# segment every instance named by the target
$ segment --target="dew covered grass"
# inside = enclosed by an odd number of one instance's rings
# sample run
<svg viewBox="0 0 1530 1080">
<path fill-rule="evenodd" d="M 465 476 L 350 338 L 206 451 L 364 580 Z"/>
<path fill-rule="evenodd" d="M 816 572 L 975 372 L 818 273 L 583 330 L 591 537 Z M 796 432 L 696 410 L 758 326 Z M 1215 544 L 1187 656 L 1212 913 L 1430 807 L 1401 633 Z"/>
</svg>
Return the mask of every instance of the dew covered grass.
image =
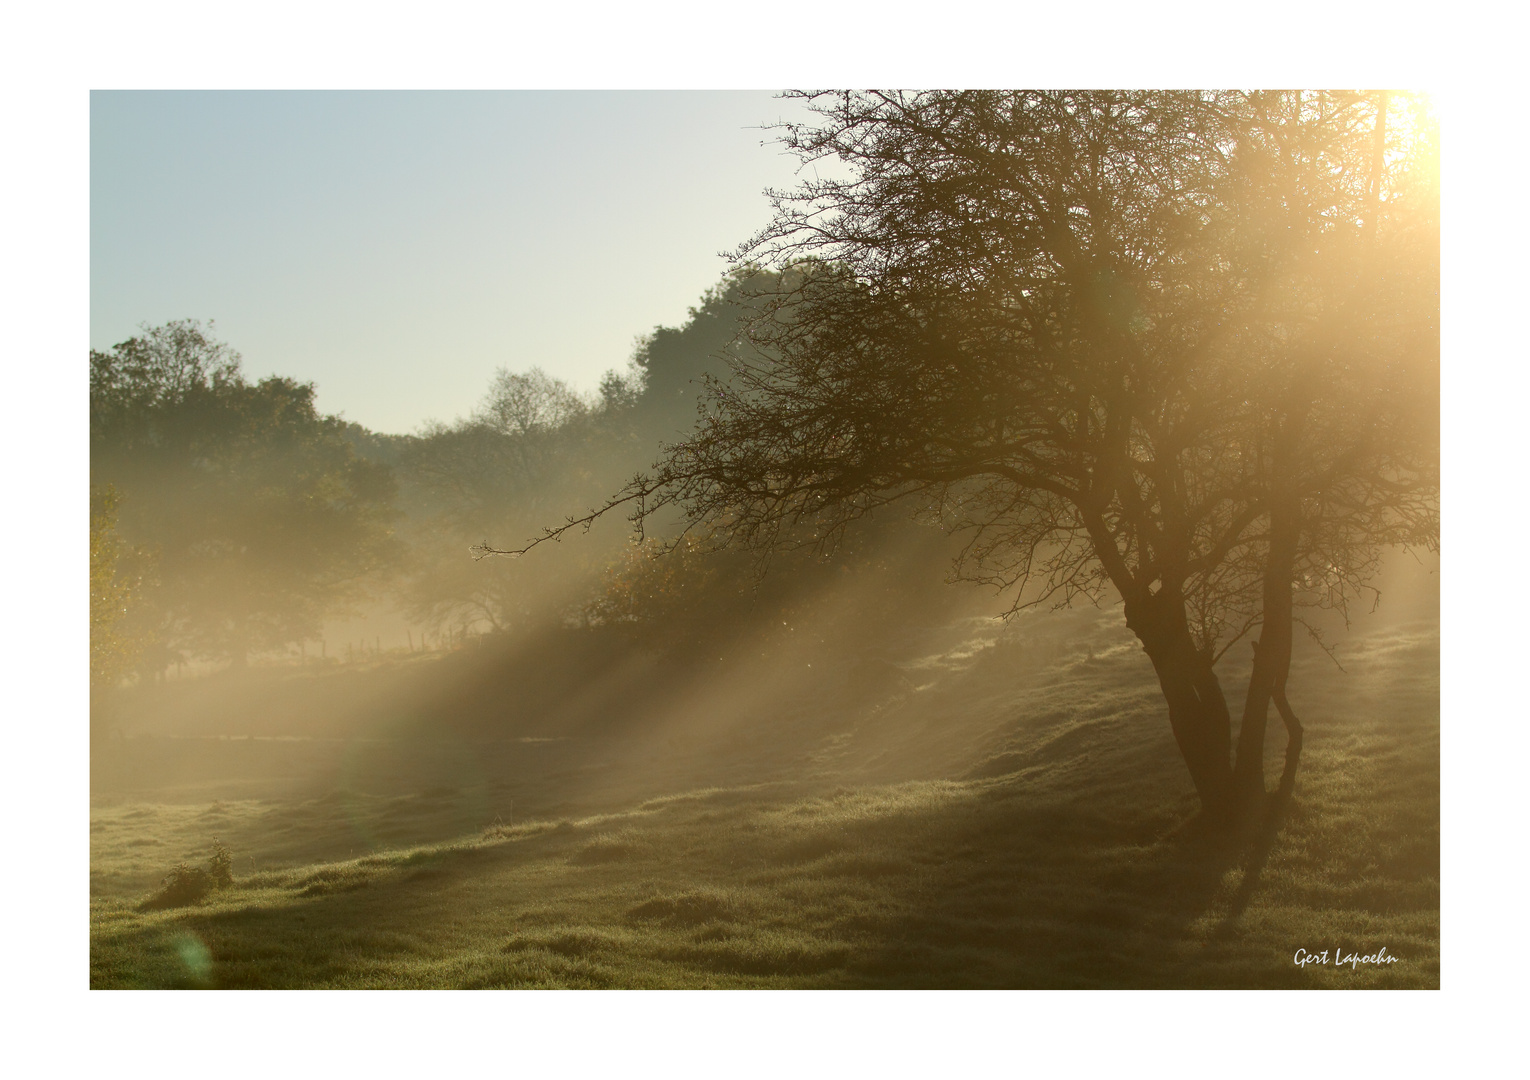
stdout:
<svg viewBox="0 0 1530 1080">
<path fill-rule="evenodd" d="M 1309 734 L 1294 797 L 1278 822 L 1231 839 L 1203 834 L 1147 662 L 1105 611 L 1014 633 L 955 628 L 871 691 L 859 676 L 766 701 L 775 714 L 743 726 L 717 710 L 683 725 L 419 735 L 407 740 L 126 739 L 119 752 L 145 766 L 97 769 L 91 821 L 91 987 L 562 988 L 1439 987 L 1439 632 L 1429 619 L 1363 629 L 1347 643 L 1342 673 L 1314 649 L 1299 656 L 1291 684 Z M 141 905 L 173 863 L 205 861 L 214 836 L 234 852 L 235 883 L 188 907 L 146 911 Z M 1296 949 L 1396 956 L 1392 965 L 1294 964 Z M 693 686 L 687 701 L 718 700 Z"/>
</svg>

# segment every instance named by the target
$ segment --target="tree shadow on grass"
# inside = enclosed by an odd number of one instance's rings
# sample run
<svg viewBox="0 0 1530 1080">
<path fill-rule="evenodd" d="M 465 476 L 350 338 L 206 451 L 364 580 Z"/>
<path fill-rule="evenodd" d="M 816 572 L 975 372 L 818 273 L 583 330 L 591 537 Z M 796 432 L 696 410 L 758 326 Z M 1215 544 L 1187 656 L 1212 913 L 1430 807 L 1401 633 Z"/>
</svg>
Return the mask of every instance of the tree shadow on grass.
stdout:
<svg viewBox="0 0 1530 1080">
<path fill-rule="evenodd" d="M 1243 862 L 1242 880 L 1228 903 L 1226 913 L 1217 929 L 1217 937 L 1224 940 L 1232 936 L 1257 891 L 1275 844 L 1291 815 L 1297 764 L 1296 758 L 1289 758 L 1277 788 L 1263 797 L 1261 811 L 1246 842 L 1247 854 Z"/>
<path fill-rule="evenodd" d="M 1150 987 L 1204 985 L 1190 928 L 1205 915 L 1222 889 L 1224 876 L 1238 862 L 1239 850 L 1222 837 L 1202 830 L 1193 816 L 1167 823 L 1161 815 L 1118 816 L 1119 805 L 1103 813 L 1065 802 L 1039 807 L 996 793 L 929 825 L 923 847 L 947 854 L 932 865 L 904 911 L 868 931 L 876 940 L 846 973 L 851 984 L 889 987 L 1077 988 Z"/>
</svg>

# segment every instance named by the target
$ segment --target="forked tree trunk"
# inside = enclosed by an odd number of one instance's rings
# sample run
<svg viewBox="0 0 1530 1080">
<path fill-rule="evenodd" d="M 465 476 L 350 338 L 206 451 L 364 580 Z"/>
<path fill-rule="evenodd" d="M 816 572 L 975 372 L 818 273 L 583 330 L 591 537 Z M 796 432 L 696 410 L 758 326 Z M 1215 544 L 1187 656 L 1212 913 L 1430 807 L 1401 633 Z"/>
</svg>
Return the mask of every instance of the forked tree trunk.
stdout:
<svg viewBox="0 0 1530 1080">
<path fill-rule="evenodd" d="M 1269 705 L 1273 701 L 1287 728 L 1288 739 L 1281 791 L 1290 793 L 1302 745 L 1302 727 L 1289 706 L 1285 693 L 1293 646 L 1293 592 L 1296 562 L 1302 530 L 1300 499 L 1292 487 L 1290 473 L 1311 401 L 1293 391 L 1286 405 L 1285 420 L 1278 429 L 1274 454 L 1276 482 L 1270 506 L 1268 547 L 1262 585 L 1262 621 L 1240 726 L 1234 774 L 1235 797 L 1246 800 L 1265 794 L 1263 753 Z"/>
<path fill-rule="evenodd" d="M 1209 655 L 1196 647 L 1186 619 L 1183 598 L 1175 591 L 1161 591 L 1157 594 L 1139 596 L 1125 603 L 1127 626 L 1137 635 L 1154 666 L 1169 709 L 1171 728 L 1201 801 L 1204 814 L 1212 821 L 1226 821 L 1232 810 L 1231 723 L 1228 707 Z"/>
</svg>

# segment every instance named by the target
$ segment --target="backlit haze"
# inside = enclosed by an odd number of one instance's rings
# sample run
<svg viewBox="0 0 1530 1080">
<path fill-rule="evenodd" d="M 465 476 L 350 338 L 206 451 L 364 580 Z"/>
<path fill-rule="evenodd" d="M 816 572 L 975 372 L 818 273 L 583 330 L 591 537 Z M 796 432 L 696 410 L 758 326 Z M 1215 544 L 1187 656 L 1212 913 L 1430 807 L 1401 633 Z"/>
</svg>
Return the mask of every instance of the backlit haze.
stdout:
<svg viewBox="0 0 1530 1080">
<path fill-rule="evenodd" d="M 380 431 L 400 434 L 471 412 L 498 367 L 520 372 L 537 365 L 581 390 L 593 390 L 604 370 L 624 368 L 636 338 L 661 325 L 676 325 L 729 265 L 720 255 L 745 240 L 771 216 L 763 188 L 794 186 L 797 166 L 763 126 L 804 112 L 770 92 L 93 92 L 91 96 L 91 346 L 103 350 L 148 326 L 184 318 L 216 321 L 216 334 L 241 352 L 249 378 L 280 374 L 317 383 L 319 408 Z"/>
</svg>

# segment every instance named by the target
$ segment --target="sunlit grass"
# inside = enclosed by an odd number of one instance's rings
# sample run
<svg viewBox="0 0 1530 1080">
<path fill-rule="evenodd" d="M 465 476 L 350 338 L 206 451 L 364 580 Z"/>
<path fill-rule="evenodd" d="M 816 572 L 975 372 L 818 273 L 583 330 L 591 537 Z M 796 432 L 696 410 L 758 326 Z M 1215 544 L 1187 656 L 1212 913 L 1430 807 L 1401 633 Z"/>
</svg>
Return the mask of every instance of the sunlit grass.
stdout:
<svg viewBox="0 0 1530 1080">
<path fill-rule="evenodd" d="M 976 643 L 956 632 L 912 678 L 868 698 L 820 693 L 818 710 L 798 704 L 766 730 L 720 735 L 690 756 L 638 742 L 484 743 L 473 770 L 449 784 L 423 741 L 340 769 L 346 750 L 267 759 L 265 788 L 228 784 L 249 798 L 206 800 L 219 781 L 98 792 L 92 818 L 91 986 L 98 987 L 1432 987 L 1439 986 L 1438 634 L 1429 620 L 1382 628 L 1353 639 L 1343 675 L 1313 650 L 1292 675 L 1310 733 L 1295 796 L 1276 832 L 1228 840 L 1202 835 L 1148 668 L 1105 612 Z M 140 906 L 171 864 L 206 860 L 214 835 L 234 850 L 236 884 L 191 907 L 149 912 Z M 1382 945 L 1398 964 L 1352 968 L 1293 964 L 1295 949 L 1373 952 Z M 245 748 L 213 740 L 199 745 L 210 770 Z"/>
</svg>

